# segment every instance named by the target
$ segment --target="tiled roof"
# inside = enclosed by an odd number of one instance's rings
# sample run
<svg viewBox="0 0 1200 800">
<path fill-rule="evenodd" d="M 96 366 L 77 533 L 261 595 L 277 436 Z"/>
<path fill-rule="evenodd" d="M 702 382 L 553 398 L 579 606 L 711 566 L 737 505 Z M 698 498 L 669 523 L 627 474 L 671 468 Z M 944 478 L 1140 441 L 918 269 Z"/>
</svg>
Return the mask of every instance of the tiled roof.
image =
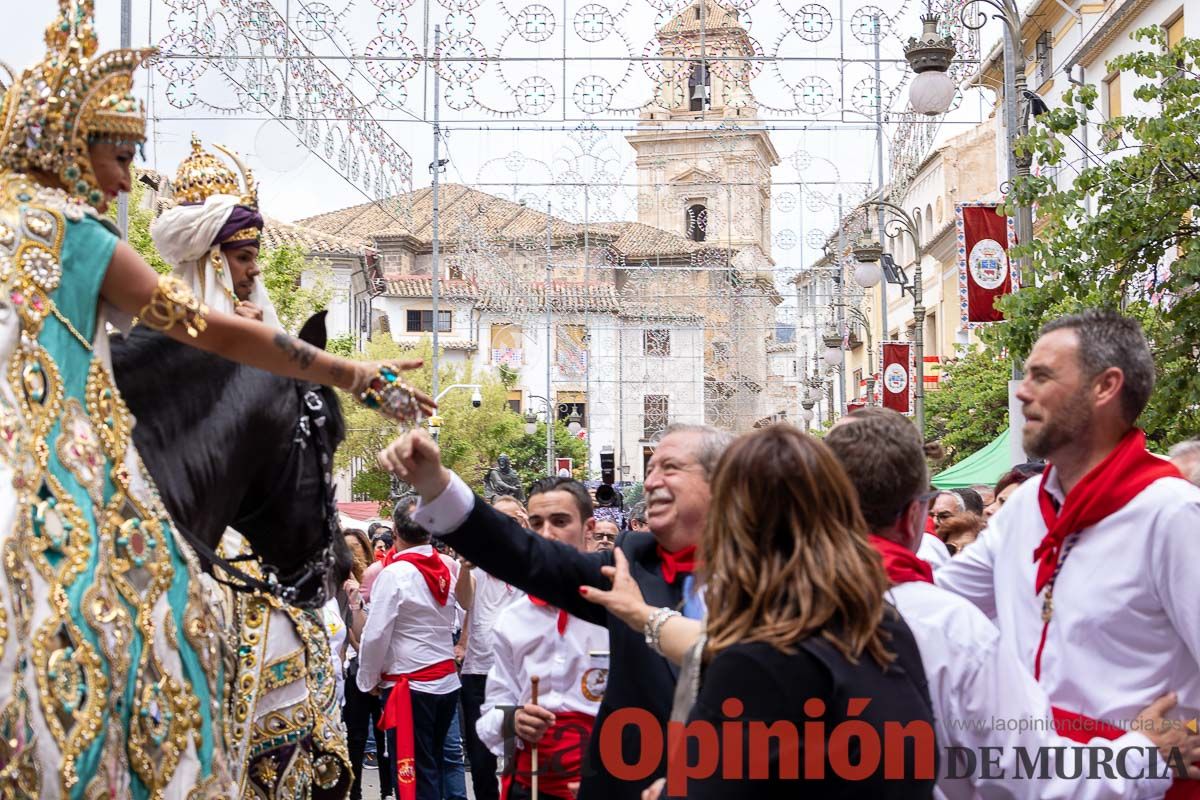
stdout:
<svg viewBox="0 0 1200 800">
<path fill-rule="evenodd" d="M 337 235 L 320 230 L 267 218 L 263 233 L 264 250 L 291 245 L 300 246 L 306 253 L 360 255 L 370 247 L 370 241 L 356 237 Z"/>
<path fill-rule="evenodd" d="M 512 201 L 456 184 L 443 184 L 439 199 L 440 212 L 439 233 L 444 247 L 453 247 L 457 242 L 484 239 L 536 239 L 539 248 L 544 240 L 547 218 L 545 212 L 528 208 Z M 365 240 L 408 236 L 424 247 L 432 244 L 432 189 L 422 189 L 393 198 L 334 211 L 300 220 L 297 224 L 305 228 Z M 635 222 L 603 222 L 589 224 L 586 229 L 597 245 L 608 239 L 628 263 L 658 256 L 689 255 L 707 247 L 685 237 Z M 553 239 L 582 238 L 585 225 L 550 216 L 551 235 Z"/>
<path fill-rule="evenodd" d="M 551 285 L 551 309 L 557 313 L 586 312 L 615 313 L 620 310 L 614 287 L 606 284 L 585 284 L 578 282 L 553 281 Z M 495 293 L 484 293 L 479 306 L 481 310 L 506 311 L 516 306 L 528 309 L 545 309 L 545 282 L 528 285 L 531 292 L 520 297 L 502 296 Z"/>
<path fill-rule="evenodd" d="M 432 296 L 432 278 L 419 276 L 401 276 L 390 278 L 386 281 L 386 295 L 395 297 L 414 298 L 428 298 Z M 439 298 L 472 300 L 478 298 L 478 292 L 475 286 L 466 281 L 456 280 L 440 280 L 439 285 Z"/>
<path fill-rule="evenodd" d="M 444 350 L 473 351 L 478 350 L 478 343 L 472 340 L 459 338 L 452 338 L 441 334 L 438 341 L 439 349 Z M 417 340 L 430 337 L 429 333 L 416 334 L 416 333 L 398 332 L 392 335 L 398 342 L 408 344 Z"/>
</svg>

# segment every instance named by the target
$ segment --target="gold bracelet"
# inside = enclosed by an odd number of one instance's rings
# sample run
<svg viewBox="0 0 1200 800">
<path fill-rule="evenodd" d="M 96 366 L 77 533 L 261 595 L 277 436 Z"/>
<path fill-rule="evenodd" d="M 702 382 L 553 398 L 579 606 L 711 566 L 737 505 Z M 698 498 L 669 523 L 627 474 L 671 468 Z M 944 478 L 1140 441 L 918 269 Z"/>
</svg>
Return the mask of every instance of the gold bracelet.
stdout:
<svg viewBox="0 0 1200 800">
<path fill-rule="evenodd" d="M 194 338 L 208 326 L 205 317 L 209 309 L 195 297 L 187 285 L 174 276 L 165 275 L 159 277 L 157 286 L 150 300 L 138 313 L 141 323 L 154 330 L 167 331 L 179 324 L 184 325 L 189 336 Z"/>
</svg>

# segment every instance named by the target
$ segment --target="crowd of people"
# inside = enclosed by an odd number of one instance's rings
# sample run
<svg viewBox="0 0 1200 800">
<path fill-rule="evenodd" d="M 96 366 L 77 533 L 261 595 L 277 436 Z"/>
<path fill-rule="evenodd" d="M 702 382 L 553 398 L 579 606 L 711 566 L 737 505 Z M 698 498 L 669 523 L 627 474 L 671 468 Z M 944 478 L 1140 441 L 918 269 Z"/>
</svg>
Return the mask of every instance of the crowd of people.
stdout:
<svg viewBox="0 0 1200 800">
<path fill-rule="evenodd" d="M 1200 548 L 1200 490 L 1193 483 L 1200 442 L 1180 443 L 1167 459 L 1150 454 L 1136 423 L 1153 386 L 1153 366 L 1139 325 L 1115 312 L 1088 311 L 1048 325 L 1029 358 L 1018 396 L 1025 411 L 1024 448 L 1031 458 L 988 486 L 932 490 L 923 439 L 909 418 L 877 407 L 855 411 L 819 439 L 783 424 L 737 436 L 701 425 L 672 424 L 658 443 L 648 464 L 644 500 L 615 522 L 598 518 L 587 488 L 570 478 L 550 478 L 531 485 L 527 505 L 508 495 L 484 499 L 440 464 L 437 444 L 419 429 L 404 434 L 380 454 L 380 462 L 416 492 L 396 509 L 393 544 L 376 548 L 375 586 L 361 586 L 367 612 L 357 637 L 356 693 L 376 699 L 396 768 L 395 786 L 411 781 L 420 800 L 447 798 L 449 720 L 459 715 L 476 798 L 794 797 L 800 781 L 818 797 L 1200 798 L 1200 586 L 1191 576 Z M 351 739 L 365 737 L 366 716 L 348 717 Z"/>
</svg>

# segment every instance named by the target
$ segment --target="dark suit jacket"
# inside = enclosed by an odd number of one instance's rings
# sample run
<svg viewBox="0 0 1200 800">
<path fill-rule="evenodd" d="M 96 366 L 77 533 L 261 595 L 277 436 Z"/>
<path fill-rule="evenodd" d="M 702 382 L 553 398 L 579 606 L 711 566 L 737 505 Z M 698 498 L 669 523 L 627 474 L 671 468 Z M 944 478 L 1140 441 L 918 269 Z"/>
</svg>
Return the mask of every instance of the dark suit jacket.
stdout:
<svg viewBox="0 0 1200 800">
<path fill-rule="evenodd" d="M 666 724 L 670 716 L 676 677 L 675 667 L 647 647 L 642 631 L 635 631 L 601 607 L 586 601 L 577 590 L 582 585 L 610 588 L 600 569 L 614 564 L 613 552 L 582 553 L 567 545 L 535 536 L 476 496 L 474 509 L 458 531 L 439 537 L 458 552 L 490 574 L 535 595 L 581 619 L 607 628 L 610 636 L 610 671 L 607 687 L 593 731 L 578 800 L 640 800 L 640 791 L 665 773 Z M 631 574 L 650 606 L 678 608 L 682 602 L 682 576 L 669 586 L 662 577 L 654 537 L 648 533 L 626 532 L 617 539 L 616 546 L 622 549 L 629 562 Z M 619 734 L 624 765 L 634 766 L 649 758 L 655 766 L 644 778 L 620 780 L 611 774 L 615 754 L 607 753 L 607 762 L 599 756 L 605 722 L 614 711 L 626 708 L 645 709 L 660 727 L 657 762 L 653 761 L 655 741 L 649 741 L 644 752 L 639 727 L 625 724 Z M 618 736 L 615 727 L 608 736 Z"/>
</svg>

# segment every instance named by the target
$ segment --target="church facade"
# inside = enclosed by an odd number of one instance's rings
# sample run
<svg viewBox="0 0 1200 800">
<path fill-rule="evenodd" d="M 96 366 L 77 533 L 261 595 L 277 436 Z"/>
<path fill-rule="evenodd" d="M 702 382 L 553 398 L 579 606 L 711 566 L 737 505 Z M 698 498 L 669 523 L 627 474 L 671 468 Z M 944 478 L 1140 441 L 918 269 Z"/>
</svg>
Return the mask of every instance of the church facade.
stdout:
<svg viewBox="0 0 1200 800">
<path fill-rule="evenodd" d="M 342 285 L 331 310 L 331 333 L 347 332 L 343 320 L 368 333 L 415 343 L 437 328 L 442 359 L 515 376 L 509 404 L 519 413 L 548 413 L 577 425 L 590 444 L 589 474 L 598 474 L 601 451 L 612 448 L 620 480 L 640 481 L 657 436 L 672 422 L 707 423 L 739 432 L 780 416 L 780 395 L 767 384 L 781 371 L 771 363 L 778 295 L 771 275 L 770 170 L 780 161 L 768 133 L 759 129 L 741 60 L 708 59 L 708 53 L 753 54 L 735 13 L 711 0 L 698 0 L 663 26 L 658 33 L 666 76 L 627 141 L 634 152 L 638 187 L 637 220 L 582 224 L 457 184 L 443 184 L 439 192 L 438 314 L 432 315 L 432 189 L 421 189 L 388 201 L 341 209 L 299 221 L 295 228 L 365 243 L 364 269 L 334 268 Z"/>
</svg>

